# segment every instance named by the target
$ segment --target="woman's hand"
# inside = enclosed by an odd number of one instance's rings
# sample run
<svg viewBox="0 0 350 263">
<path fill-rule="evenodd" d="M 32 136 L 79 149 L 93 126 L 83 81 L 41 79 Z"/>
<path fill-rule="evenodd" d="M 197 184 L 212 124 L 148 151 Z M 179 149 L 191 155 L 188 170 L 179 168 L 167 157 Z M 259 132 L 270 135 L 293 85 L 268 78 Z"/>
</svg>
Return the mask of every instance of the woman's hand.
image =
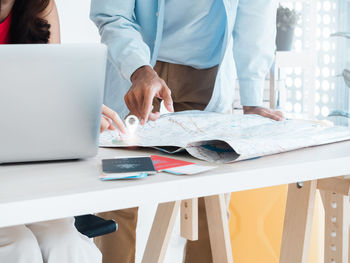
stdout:
<svg viewBox="0 0 350 263">
<path fill-rule="evenodd" d="M 126 128 L 123 122 L 120 118 L 116 112 L 104 105 L 103 104 L 102 111 L 101 124 L 100 131 L 101 133 L 108 129 L 109 130 L 115 130 L 114 124 L 117 126 L 118 130 L 125 134 L 126 132 Z"/>
</svg>

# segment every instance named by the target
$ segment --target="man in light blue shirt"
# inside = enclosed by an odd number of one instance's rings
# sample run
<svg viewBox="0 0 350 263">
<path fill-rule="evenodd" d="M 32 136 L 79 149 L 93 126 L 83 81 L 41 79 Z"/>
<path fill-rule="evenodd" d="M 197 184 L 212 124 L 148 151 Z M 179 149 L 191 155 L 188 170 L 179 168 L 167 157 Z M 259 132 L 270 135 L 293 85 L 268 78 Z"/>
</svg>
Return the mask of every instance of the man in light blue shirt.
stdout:
<svg viewBox="0 0 350 263">
<path fill-rule="evenodd" d="M 165 17 L 163 27 L 162 39 L 160 44 L 160 48 L 157 60 L 172 63 L 190 66 L 199 69 L 205 69 L 213 67 L 220 64 L 221 60 L 221 56 L 226 27 L 226 22 L 225 9 L 223 1 L 208 0 L 202 1 L 198 5 L 198 1 L 174 0 L 165 0 Z M 186 14 L 187 10 L 191 10 L 191 16 L 180 14 Z M 171 10 L 177 10 L 173 13 Z"/>
<path fill-rule="evenodd" d="M 257 114 L 277 120 L 283 119 L 282 113 L 262 107 L 264 82 L 273 60 L 275 47 L 276 16 L 277 0 L 127 0 L 92 0 L 91 9 L 91 17 L 99 29 L 103 41 L 109 48 L 109 58 L 105 96 L 105 103 L 123 116 L 130 112 L 140 118 L 142 123 L 159 118 L 159 103 L 162 99 L 168 111 L 192 109 L 221 112 L 231 112 L 236 80 L 239 80 L 241 102 L 245 114 Z M 126 231 L 103 237 L 97 241 L 104 255 L 104 263 L 115 262 L 117 256 L 121 263 L 134 261 L 134 245 L 137 210 L 126 212 L 112 212 L 104 215 L 116 219 L 121 226 L 132 220 Z M 206 234 L 199 232 L 199 242 L 186 247 L 186 262 L 211 262 L 210 244 Z M 119 250 L 115 249 L 122 243 L 132 248 L 123 247 Z M 206 228 L 206 223 L 200 222 L 200 230 Z"/>
</svg>

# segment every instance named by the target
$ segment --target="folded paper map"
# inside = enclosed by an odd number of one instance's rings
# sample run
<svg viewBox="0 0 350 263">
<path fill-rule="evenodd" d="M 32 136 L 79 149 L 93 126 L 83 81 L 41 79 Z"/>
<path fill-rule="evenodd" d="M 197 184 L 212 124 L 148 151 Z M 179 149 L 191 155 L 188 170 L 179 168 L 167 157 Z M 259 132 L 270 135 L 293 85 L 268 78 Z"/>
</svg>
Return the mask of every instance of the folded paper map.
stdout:
<svg viewBox="0 0 350 263">
<path fill-rule="evenodd" d="M 325 122 L 298 120 L 288 120 L 280 122 L 254 115 L 230 115 L 217 113 L 194 111 L 189 111 L 162 115 L 157 121 L 148 123 L 139 127 L 134 136 L 123 136 L 116 132 L 105 132 L 100 136 L 100 147 L 127 147 L 131 146 L 152 147 L 170 153 L 185 150 L 198 159 L 205 160 L 211 162 L 226 163 L 243 160 L 314 146 L 337 142 L 346 140 L 350 140 L 350 128 L 330 125 Z"/>
</svg>

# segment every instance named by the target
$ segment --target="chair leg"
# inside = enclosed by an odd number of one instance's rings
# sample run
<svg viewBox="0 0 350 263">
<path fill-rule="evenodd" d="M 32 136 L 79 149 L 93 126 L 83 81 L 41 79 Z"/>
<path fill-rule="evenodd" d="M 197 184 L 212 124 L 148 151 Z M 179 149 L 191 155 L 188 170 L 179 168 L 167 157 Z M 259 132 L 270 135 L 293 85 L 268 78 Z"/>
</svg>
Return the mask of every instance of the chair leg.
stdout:
<svg viewBox="0 0 350 263">
<path fill-rule="evenodd" d="M 145 251 L 143 256 L 142 263 L 159 263 L 163 262 L 170 239 L 172 231 L 174 227 L 176 217 L 178 213 L 181 201 L 174 201 L 176 202 L 163 203 L 158 205 L 157 211 L 155 217 L 147 243 Z"/>
<path fill-rule="evenodd" d="M 184 238 L 188 240 L 194 241 L 198 240 L 198 198 L 192 198 L 194 199 L 183 200 L 181 203 L 181 208 L 180 212 L 181 220 L 180 219 L 181 227 L 180 225 L 181 231 L 181 236 Z"/>
<path fill-rule="evenodd" d="M 313 214 L 317 181 L 310 181 L 302 184 L 290 184 L 288 188 L 288 192 L 286 209 L 284 223 L 280 259 L 280 263 L 307 263 L 308 257 L 310 239 Z"/>
<path fill-rule="evenodd" d="M 233 261 L 231 245 L 229 231 L 227 214 L 225 198 L 224 193 L 220 195 L 210 196 L 204 198 L 207 216 L 209 232 L 211 246 L 213 258 L 213 263 L 232 263 Z"/>
<path fill-rule="evenodd" d="M 325 211 L 325 233 L 324 256 L 325 262 L 336 263 L 350 263 L 349 252 L 348 248 L 350 247 L 349 240 L 350 213 L 349 196 L 345 196 L 334 192 L 326 191 L 321 191 L 321 195 Z"/>
</svg>

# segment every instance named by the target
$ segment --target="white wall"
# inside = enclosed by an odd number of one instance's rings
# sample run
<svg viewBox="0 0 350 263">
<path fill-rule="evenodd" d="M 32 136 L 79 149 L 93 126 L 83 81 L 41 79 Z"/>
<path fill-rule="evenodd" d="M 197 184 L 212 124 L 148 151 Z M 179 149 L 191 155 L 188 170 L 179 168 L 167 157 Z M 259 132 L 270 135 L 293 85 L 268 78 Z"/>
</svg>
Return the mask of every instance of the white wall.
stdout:
<svg viewBox="0 0 350 263">
<path fill-rule="evenodd" d="M 58 10 L 60 18 L 61 30 L 62 43 L 90 43 L 99 42 L 100 40 L 97 28 L 89 18 L 90 6 L 90 0 L 56 0 L 56 3 Z"/>
<path fill-rule="evenodd" d="M 60 18 L 62 43 L 93 43 L 101 41 L 98 32 L 98 31 L 93 23 L 89 20 L 90 4 L 90 0 L 56 0 L 56 3 Z M 142 255 L 147 241 L 148 236 L 152 223 L 156 208 L 156 205 L 150 205 L 139 208 L 139 218 L 137 230 L 136 262 L 141 262 Z M 180 232 L 179 229 L 179 217 L 175 226 L 174 235 L 170 242 L 167 255 L 166 256 L 165 263 L 177 263 L 182 261 L 183 246 L 185 241 L 179 237 Z"/>
</svg>

